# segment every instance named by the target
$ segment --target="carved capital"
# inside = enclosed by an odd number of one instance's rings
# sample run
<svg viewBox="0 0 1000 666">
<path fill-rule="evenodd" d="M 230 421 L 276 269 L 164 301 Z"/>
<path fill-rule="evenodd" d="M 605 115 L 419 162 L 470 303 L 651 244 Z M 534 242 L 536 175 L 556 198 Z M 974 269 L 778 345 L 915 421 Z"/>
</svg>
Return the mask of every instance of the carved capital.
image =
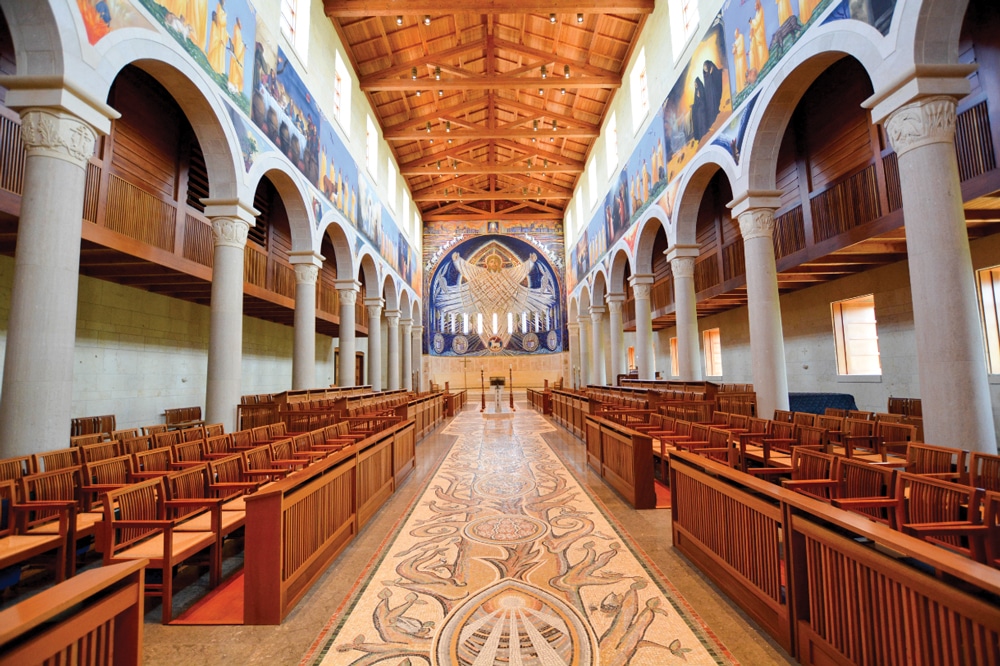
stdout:
<svg viewBox="0 0 1000 666">
<path fill-rule="evenodd" d="M 422 325 L 414 325 L 411 330 L 411 336 L 419 339 L 422 335 L 424 328 Z"/>
<path fill-rule="evenodd" d="M 388 327 L 393 328 L 398 328 L 400 320 L 400 315 L 398 311 L 387 311 L 385 314 L 387 322 Z"/>
<path fill-rule="evenodd" d="M 695 257 L 675 257 L 670 260 L 671 271 L 675 279 L 693 279 L 694 275 Z"/>
<path fill-rule="evenodd" d="M 354 306 L 356 304 L 359 292 L 354 288 L 349 288 L 345 289 L 338 289 L 339 298 L 342 305 Z"/>
<path fill-rule="evenodd" d="M 578 334 L 580 328 L 580 324 L 576 322 L 569 322 L 567 325 L 569 331 L 573 334 Z"/>
<path fill-rule="evenodd" d="M 366 303 L 367 312 L 369 317 L 369 321 L 377 321 L 381 317 L 382 309 L 382 304 L 374 304 Z"/>
<path fill-rule="evenodd" d="M 934 143 L 953 143 L 956 123 L 956 100 L 948 96 L 934 96 L 901 107 L 889 115 L 885 122 L 885 127 L 891 143 L 897 154 L 901 155 L 915 148 Z"/>
<path fill-rule="evenodd" d="M 765 238 L 770 241 L 773 237 L 774 221 L 774 213 L 773 209 L 767 208 L 756 208 L 745 211 L 739 215 L 739 223 L 740 229 L 744 242 L 757 238 Z"/>
<path fill-rule="evenodd" d="M 616 316 L 620 316 L 622 312 L 622 308 L 623 304 L 621 301 L 613 300 L 607 300 L 607 308 L 610 315 Z"/>
<path fill-rule="evenodd" d="M 651 285 L 638 283 L 633 285 L 633 293 L 636 300 L 649 300 L 650 298 Z"/>
<path fill-rule="evenodd" d="M 241 219 L 229 217 L 213 217 L 211 220 L 214 236 L 214 243 L 216 247 L 221 246 L 225 246 L 237 248 L 243 250 L 246 244 L 249 226 L 248 222 Z"/>
<path fill-rule="evenodd" d="M 83 168 L 93 154 L 96 137 L 96 132 L 91 126 L 71 114 L 55 110 L 39 108 L 28 108 L 21 112 L 21 137 L 28 156 L 46 156 L 66 161 Z"/>
<path fill-rule="evenodd" d="M 297 284 L 315 284 L 318 276 L 318 267 L 310 264 L 295 264 L 294 268 Z"/>
</svg>

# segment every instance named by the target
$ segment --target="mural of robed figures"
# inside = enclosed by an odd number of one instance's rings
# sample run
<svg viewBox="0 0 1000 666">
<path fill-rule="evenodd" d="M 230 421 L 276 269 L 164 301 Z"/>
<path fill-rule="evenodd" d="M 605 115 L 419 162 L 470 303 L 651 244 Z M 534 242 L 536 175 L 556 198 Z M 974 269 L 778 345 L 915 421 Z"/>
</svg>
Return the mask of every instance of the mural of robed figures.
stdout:
<svg viewBox="0 0 1000 666">
<path fill-rule="evenodd" d="M 472 238 L 456 245 L 450 253 L 439 261 L 431 276 L 425 325 L 428 344 L 427 353 L 444 356 L 554 353 L 563 351 L 565 329 L 563 295 L 558 274 L 547 260 L 526 242 L 510 236 L 486 235 Z"/>
</svg>

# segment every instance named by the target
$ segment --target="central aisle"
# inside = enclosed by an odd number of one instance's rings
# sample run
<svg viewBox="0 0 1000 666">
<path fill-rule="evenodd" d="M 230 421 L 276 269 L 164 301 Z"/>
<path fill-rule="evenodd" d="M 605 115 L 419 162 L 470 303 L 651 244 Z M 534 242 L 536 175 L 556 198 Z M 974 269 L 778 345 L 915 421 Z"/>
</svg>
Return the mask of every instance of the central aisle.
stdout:
<svg viewBox="0 0 1000 666">
<path fill-rule="evenodd" d="M 458 439 L 395 534 L 390 539 L 316 653 L 314 664 L 368 664 L 515 665 L 598 664 L 733 663 L 728 651 L 704 630 L 704 625 L 550 449 L 540 435 L 554 428 L 533 410 L 485 417 L 476 411 L 464 411 L 444 431 Z"/>
</svg>

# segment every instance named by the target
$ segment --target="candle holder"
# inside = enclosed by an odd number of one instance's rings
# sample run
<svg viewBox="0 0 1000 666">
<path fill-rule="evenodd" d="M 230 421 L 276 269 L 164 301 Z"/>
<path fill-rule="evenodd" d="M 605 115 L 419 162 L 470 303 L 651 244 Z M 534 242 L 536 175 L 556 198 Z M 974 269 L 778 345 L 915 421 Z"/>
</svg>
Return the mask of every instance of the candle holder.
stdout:
<svg viewBox="0 0 1000 666">
<path fill-rule="evenodd" d="M 486 406 L 485 395 L 485 389 L 484 368 L 481 368 L 481 413 L 485 411 Z"/>
</svg>

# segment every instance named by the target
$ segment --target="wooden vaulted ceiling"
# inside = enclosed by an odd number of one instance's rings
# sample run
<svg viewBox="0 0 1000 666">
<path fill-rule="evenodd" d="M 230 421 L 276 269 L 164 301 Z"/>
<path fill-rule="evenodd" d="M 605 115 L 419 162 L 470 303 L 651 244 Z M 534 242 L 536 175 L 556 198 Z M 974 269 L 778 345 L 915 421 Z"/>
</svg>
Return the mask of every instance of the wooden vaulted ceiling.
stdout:
<svg viewBox="0 0 1000 666">
<path fill-rule="evenodd" d="M 625 68 L 654 0 L 550 0 L 543 4 L 535 0 L 324 0 L 325 10 L 341 38 L 367 96 L 424 221 L 562 219 L 615 90 L 620 87 Z"/>
</svg>

